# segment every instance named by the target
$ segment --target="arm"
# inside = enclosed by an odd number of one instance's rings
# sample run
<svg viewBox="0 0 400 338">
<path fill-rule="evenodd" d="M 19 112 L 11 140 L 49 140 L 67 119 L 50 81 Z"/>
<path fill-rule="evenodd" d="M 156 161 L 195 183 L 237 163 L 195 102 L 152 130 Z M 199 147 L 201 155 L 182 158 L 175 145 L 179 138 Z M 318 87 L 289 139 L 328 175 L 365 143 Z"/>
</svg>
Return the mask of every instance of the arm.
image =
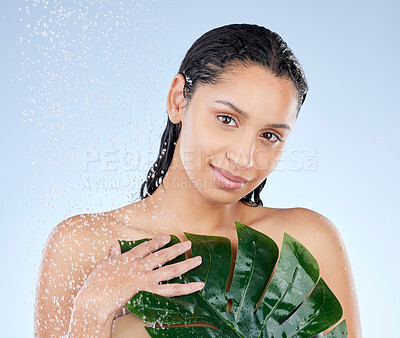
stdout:
<svg viewBox="0 0 400 338">
<path fill-rule="evenodd" d="M 35 317 L 35 336 L 40 337 L 58 336 L 56 337 L 79 337 L 86 336 L 111 337 L 113 319 L 119 315 L 127 302 L 136 292 L 143 290 L 169 297 L 192 293 L 201 289 L 205 283 L 171 284 L 158 284 L 162 281 L 174 278 L 199 265 L 202 261 L 197 257 L 166 266 L 161 266 L 190 249 L 190 242 L 179 243 L 167 248 L 153 252 L 169 243 L 170 236 L 160 236 L 139 245 L 126 253 L 121 254 L 119 243 L 115 239 L 95 236 L 96 228 L 94 224 L 82 221 L 80 215 L 59 224 L 49 237 L 44 252 L 38 280 Z M 108 254 L 110 241 L 116 242 Z"/>
<path fill-rule="evenodd" d="M 35 337 L 77 337 L 88 336 L 111 337 L 112 325 L 115 315 L 110 313 L 107 317 L 104 313 L 97 313 L 96 310 L 103 307 L 89 305 L 86 300 L 87 295 L 80 292 L 85 281 L 93 269 L 106 257 L 110 240 L 94 235 L 93 230 L 96 226 L 87 215 L 78 215 L 65 220 L 57 225 L 50 235 L 43 251 L 41 266 L 39 272 L 36 294 L 35 311 Z"/>
<path fill-rule="evenodd" d="M 88 238 L 89 234 L 80 216 L 74 216 L 62 222 L 53 230 L 48 239 L 44 249 L 37 284 L 35 307 L 35 336 L 40 337 L 44 337 L 57 336 L 62 337 L 68 335 L 69 324 L 76 296 L 90 270 L 98 263 L 87 255 L 85 243 L 81 238 Z M 96 258 L 100 260 L 101 256 Z"/>
<path fill-rule="evenodd" d="M 88 309 L 87 304 L 84 303 L 78 295 L 75 301 L 73 306 L 69 328 L 68 333 L 68 337 L 83 337 L 96 335 L 96 337 L 107 338 L 112 337 L 112 329 L 113 321 L 115 316 L 111 314 L 108 317 L 88 312 L 87 309 Z"/>
<path fill-rule="evenodd" d="M 301 208 L 297 208 L 297 219 L 301 220 L 297 225 L 301 232 L 302 243 L 308 248 L 317 261 L 320 267 L 320 275 L 326 282 L 341 304 L 343 309 L 343 319 L 346 319 L 349 338 L 357 338 L 362 336 L 361 331 L 360 319 L 356 291 L 350 263 L 345 246 L 340 234 L 334 224 L 325 217 L 311 210 Z"/>
</svg>

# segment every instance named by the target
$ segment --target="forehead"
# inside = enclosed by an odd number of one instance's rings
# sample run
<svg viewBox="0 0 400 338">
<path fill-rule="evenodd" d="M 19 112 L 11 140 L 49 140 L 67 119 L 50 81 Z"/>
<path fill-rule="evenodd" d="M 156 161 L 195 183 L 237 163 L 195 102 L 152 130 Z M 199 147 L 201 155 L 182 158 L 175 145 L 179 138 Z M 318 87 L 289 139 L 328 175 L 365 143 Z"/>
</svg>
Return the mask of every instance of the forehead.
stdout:
<svg viewBox="0 0 400 338">
<path fill-rule="evenodd" d="M 297 110 L 297 90 L 291 79 L 284 77 L 278 77 L 268 69 L 260 65 L 247 65 L 227 69 L 223 74 L 219 82 L 214 84 L 199 85 L 196 89 L 192 99 L 209 103 L 221 100 L 229 101 L 249 114 L 256 117 L 258 116 L 269 117 L 273 120 L 293 124 L 296 118 Z"/>
</svg>

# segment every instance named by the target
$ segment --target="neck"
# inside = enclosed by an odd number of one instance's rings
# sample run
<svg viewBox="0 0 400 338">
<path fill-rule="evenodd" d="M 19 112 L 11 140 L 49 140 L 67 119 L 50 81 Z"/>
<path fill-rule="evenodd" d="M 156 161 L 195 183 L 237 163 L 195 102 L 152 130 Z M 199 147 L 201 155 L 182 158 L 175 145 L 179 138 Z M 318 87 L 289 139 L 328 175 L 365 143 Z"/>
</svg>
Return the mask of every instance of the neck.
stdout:
<svg viewBox="0 0 400 338">
<path fill-rule="evenodd" d="M 160 223 L 160 228 L 171 233 L 178 233 L 187 232 L 201 234 L 216 234 L 223 235 L 235 228 L 234 221 L 240 221 L 244 204 L 239 201 L 232 204 L 217 204 L 207 200 L 203 197 L 190 180 L 186 172 L 178 158 L 174 156 L 169 169 L 163 180 L 163 184 L 158 187 L 151 196 L 146 197 L 143 201 L 143 206 L 152 217 Z"/>
</svg>

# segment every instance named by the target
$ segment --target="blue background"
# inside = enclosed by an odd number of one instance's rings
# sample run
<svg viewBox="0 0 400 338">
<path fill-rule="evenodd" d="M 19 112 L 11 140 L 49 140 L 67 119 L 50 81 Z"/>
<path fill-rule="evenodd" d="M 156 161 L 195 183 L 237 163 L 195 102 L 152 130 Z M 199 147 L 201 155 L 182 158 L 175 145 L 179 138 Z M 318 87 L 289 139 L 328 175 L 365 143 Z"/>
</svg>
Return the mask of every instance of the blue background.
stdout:
<svg viewBox="0 0 400 338">
<path fill-rule="evenodd" d="M 279 33 L 287 42 L 301 62 L 308 78 L 310 90 L 279 166 L 270 176 L 262 196 L 265 205 L 284 208 L 300 206 L 312 209 L 328 217 L 341 232 L 351 260 L 359 301 L 364 337 L 390 337 L 397 331 L 398 306 L 400 299 L 398 290 L 399 184 L 399 103 L 399 2 L 393 1 L 207 1 L 198 2 L 180 1 L 54 1 L 1 1 L 0 7 L 1 63 L 0 95 L 1 105 L 1 262 L 0 295 L 2 302 L 0 317 L 3 336 L 24 337 L 32 336 L 35 286 L 43 246 L 53 227 L 64 219 L 75 214 L 110 210 L 137 200 L 139 187 L 157 154 L 160 137 L 166 121 L 165 101 L 170 82 L 187 50 L 196 38 L 212 28 L 230 23 L 257 23 Z"/>
</svg>

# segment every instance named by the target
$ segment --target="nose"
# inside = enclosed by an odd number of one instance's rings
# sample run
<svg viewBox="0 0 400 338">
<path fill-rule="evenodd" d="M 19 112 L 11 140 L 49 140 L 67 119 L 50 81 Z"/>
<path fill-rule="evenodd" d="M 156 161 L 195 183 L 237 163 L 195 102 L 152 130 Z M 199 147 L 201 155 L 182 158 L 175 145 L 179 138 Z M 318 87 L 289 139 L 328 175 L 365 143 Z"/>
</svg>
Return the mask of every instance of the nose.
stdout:
<svg viewBox="0 0 400 338">
<path fill-rule="evenodd" d="M 235 166 L 237 168 L 241 170 L 246 169 L 253 166 L 253 160 L 256 146 L 254 137 L 247 140 L 243 139 L 239 142 L 231 145 L 228 149 L 227 153 L 227 157 Z"/>
</svg>

